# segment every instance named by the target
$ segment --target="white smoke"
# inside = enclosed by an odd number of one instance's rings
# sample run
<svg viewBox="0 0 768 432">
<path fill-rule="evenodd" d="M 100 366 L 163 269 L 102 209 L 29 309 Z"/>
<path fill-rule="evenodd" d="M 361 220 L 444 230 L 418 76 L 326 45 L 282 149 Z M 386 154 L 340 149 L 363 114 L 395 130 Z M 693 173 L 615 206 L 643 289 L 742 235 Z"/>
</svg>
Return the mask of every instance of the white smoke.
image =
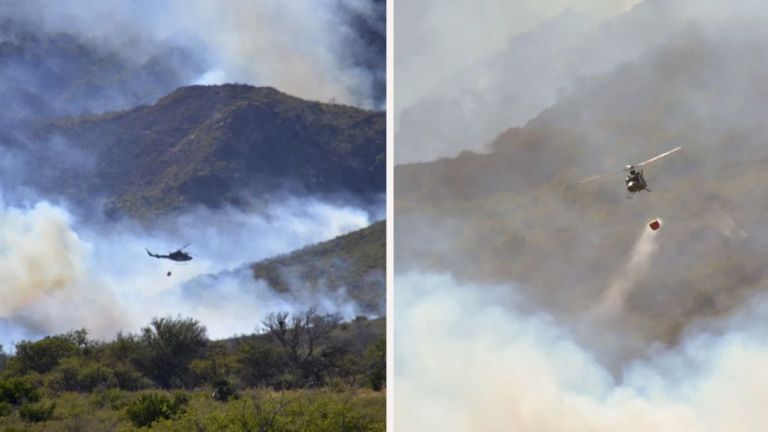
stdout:
<svg viewBox="0 0 768 432">
<path fill-rule="evenodd" d="M 337 53 L 343 49 L 342 36 L 349 31 L 338 13 L 336 0 L 304 1 L 267 1 L 255 2 L 240 0 L 224 4 L 203 0 L 177 2 L 176 12 L 189 20 L 190 28 L 186 30 L 201 37 L 214 55 L 214 64 L 226 66 L 227 73 L 220 73 L 221 82 L 235 82 L 244 81 L 268 84 L 293 94 L 323 101 L 334 99 L 346 103 L 369 105 L 371 96 L 367 91 L 369 77 L 366 72 L 343 65 Z M 362 7 L 365 2 L 358 1 Z"/>
<path fill-rule="evenodd" d="M 620 313 L 628 296 L 637 284 L 648 271 L 650 266 L 652 257 L 657 247 L 656 237 L 658 232 L 645 227 L 632 249 L 628 260 L 626 264 L 616 275 L 604 293 L 595 310 L 596 316 L 614 316 Z"/>
<path fill-rule="evenodd" d="M 245 265 L 365 227 L 371 223 L 368 213 L 357 208 L 310 199 L 289 199 L 250 213 L 234 209 L 190 211 L 173 222 L 160 223 L 160 228 L 143 228 L 129 222 L 101 225 L 76 220 L 65 209 L 43 201 L 29 208 L 0 207 L 0 292 L 4 299 L 0 311 L 0 344 L 9 348 L 22 337 L 32 338 L 86 327 L 95 338 L 110 339 L 119 331 L 136 331 L 156 316 L 175 315 L 192 316 L 209 328 L 209 337 L 220 338 L 254 331 L 263 316 L 276 310 L 293 310 L 308 307 L 315 297 L 300 299 L 274 292 L 263 281 L 256 281 Z M 181 247 L 186 242 L 193 243 L 188 249 L 194 261 L 179 263 L 149 257 L 144 248 L 163 254 Z M 354 313 L 354 302 L 339 293 L 340 297 L 321 305 L 330 312 Z"/>
<path fill-rule="evenodd" d="M 156 300 L 161 305 L 174 305 L 175 313 L 196 318 L 206 326 L 208 336 L 214 339 L 220 339 L 239 334 L 249 334 L 259 327 L 262 319 L 269 313 L 278 312 L 298 313 L 310 307 L 316 307 L 320 313 L 339 313 L 345 320 L 350 320 L 361 314 L 359 307 L 347 294 L 343 289 L 335 291 L 325 290 L 306 292 L 301 280 L 295 282 L 294 288 L 302 294 L 297 296 L 292 293 L 276 293 L 264 280 L 256 280 L 248 267 L 212 275 L 202 275 L 183 284 L 177 289 L 171 289 L 157 295 Z M 166 313 L 162 307 L 154 307 L 154 315 L 161 316 Z M 140 315 L 146 315 L 146 312 L 135 311 Z"/>
<path fill-rule="evenodd" d="M 0 7 L 0 13 L 32 22 L 45 32 L 64 32 L 78 35 L 87 40 L 96 42 L 104 49 L 112 49 L 141 63 L 151 56 L 160 45 L 180 46 L 205 55 L 209 68 L 195 82 L 208 84 L 239 82 L 261 86 L 272 86 L 299 97 L 324 101 L 334 99 L 340 102 L 369 108 L 374 106 L 371 73 L 347 60 L 346 55 L 355 48 L 349 45 L 357 40 L 345 14 L 349 10 L 374 20 L 374 7 L 370 0 L 303 0 L 286 2 L 278 0 L 257 1 L 237 0 L 223 2 L 207 0 L 173 0 L 165 2 L 118 0 L 103 1 L 75 0 L 64 3 L 35 0 L 22 2 L 11 2 Z"/>
<path fill-rule="evenodd" d="M 519 0 L 514 1 L 494 0 L 444 2 L 433 0 L 414 0 L 398 4 L 395 10 L 395 38 L 398 42 L 395 60 L 398 73 L 397 95 L 395 112 L 397 116 L 407 107 L 432 90 L 442 79 L 468 65 L 504 47 L 510 38 L 534 28 L 542 22 L 559 14 L 568 9 L 603 18 L 625 11 L 637 4 L 640 0 L 553 0 L 549 1 Z"/>
<path fill-rule="evenodd" d="M 515 287 L 462 284 L 445 275 L 411 273 L 397 276 L 395 378 L 395 429 L 405 431 L 434 430 L 457 431 L 634 431 L 689 432 L 762 431 L 768 422 L 768 415 L 762 407 L 768 399 L 768 373 L 761 367 L 768 359 L 768 330 L 755 319 L 734 319 L 723 326 L 724 331 L 689 334 L 679 348 L 661 352 L 628 365 L 616 380 L 556 322 L 544 315 L 525 315 L 519 308 L 503 306 L 505 299 L 515 296 Z M 749 313 L 766 312 L 764 299 Z M 610 328 L 598 328 L 594 331 L 611 332 Z"/>
</svg>

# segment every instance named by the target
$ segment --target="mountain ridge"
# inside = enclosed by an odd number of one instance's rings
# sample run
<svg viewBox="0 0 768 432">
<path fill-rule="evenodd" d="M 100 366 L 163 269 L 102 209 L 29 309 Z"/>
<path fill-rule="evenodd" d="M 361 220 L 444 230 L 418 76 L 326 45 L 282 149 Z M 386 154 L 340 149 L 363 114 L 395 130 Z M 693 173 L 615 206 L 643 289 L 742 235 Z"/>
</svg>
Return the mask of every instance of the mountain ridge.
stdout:
<svg viewBox="0 0 768 432">
<path fill-rule="evenodd" d="M 80 166 L 62 166 L 43 180 L 42 189 L 63 189 L 63 195 L 76 198 L 85 194 L 103 194 L 108 196 L 113 210 L 141 218 L 198 204 L 214 207 L 239 202 L 242 192 L 259 195 L 286 188 L 305 193 L 323 193 L 346 192 L 360 197 L 383 193 L 385 165 L 385 113 L 335 104 L 306 101 L 280 92 L 274 88 L 229 84 L 217 86 L 183 86 L 153 104 L 113 113 L 55 120 L 38 126 L 33 133 L 33 140 L 44 143 L 56 138 L 96 159 L 91 173 L 98 181 L 82 175 Z"/>
<path fill-rule="evenodd" d="M 355 231 L 278 256 L 270 258 L 251 264 L 250 268 L 255 278 L 265 280 L 275 291 L 293 293 L 297 285 L 303 285 L 301 292 L 323 290 L 334 292 L 345 289 L 345 294 L 355 301 L 365 313 L 384 317 L 386 289 L 385 281 L 386 267 L 386 221 L 382 220 L 374 223 L 365 228 Z"/>
<path fill-rule="evenodd" d="M 625 268 L 639 236 L 653 217 L 663 219 L 649 264 L 651 270 L 633 280 L 617 326 L 632 343 L 622 354 L 635 359 L 653 343 L 676 344 L 689 326 L 716 317 L 724 319 L 760 293 L 768 274 L 757 264 L 764 248 L 762 216 L 766 210 L 765 188 L 755 187 L 768 181 L 761 163 L 768 159 L 763 138 L 768 135 L 762 113 L 766 95 L 763 26 L 734 22 L 739 30 L 724 37 L 717 31 L 686 27 L 657 49 L 607 73 L 587 79 L 521 128 L 510 128 L 496 136 L 487 153 L 464 152 L 455 157 L 395 167 L 396 265 L 399 270 L 443 271 L 475 282 L 512 285 L 523 291 L 529 301 L 566 320 L 580 321 L 611 284 L 626 280 Z M 681 145 L 684 150 L 644 168 L 650 191 L 627 201 L 621 175 L 581 185 L 580 179 L 644 160 Z M 718 30 L 733 30 L 726 22 Z"/>
</svg>

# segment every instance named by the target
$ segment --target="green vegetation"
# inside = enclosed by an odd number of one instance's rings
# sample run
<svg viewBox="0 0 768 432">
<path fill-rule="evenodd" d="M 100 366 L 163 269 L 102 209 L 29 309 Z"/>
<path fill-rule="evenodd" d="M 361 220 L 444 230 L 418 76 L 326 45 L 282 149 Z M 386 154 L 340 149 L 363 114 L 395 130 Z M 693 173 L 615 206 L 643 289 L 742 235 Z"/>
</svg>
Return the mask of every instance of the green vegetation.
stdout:
<svg viewBox="0 0 768 432">
<path fill-rule="evenodd" d="M 343 323 L 338 315 L 321 314 L 312 308 L 298 314 L 276 313 L 267 316 L 256 333 L 218 341 L 208 340 L 204 326 L 192 319 L 177 317 L 156 318 L 138 334 L 118 335 L 112 342 L 91 341 L 85 329 L 18 344 L 0 372 L 0 430 L 58 431 L 79 430 L 238 431 L 384 431 L 385 396 L 383 392 L 385 373 L 384 321 L 361 318 Z"/>
<path fill-rule="evenodd" d="M 180 88 L 152 105 L 121 112 L 65 119 L 39 126 L 33 134 L 36 140 L 44 141 L 61 137 L 78 146 L 78 150 L 98 160 L 96 172 L 83 173 L 81 168 L 68 173 L 65 166 L 55 166 L 49 174 L 58 180 L 41 185 L 73 198 L 89 198 L 95 193 L 108 196 L 114 210 L 141 218 L 196 204 L 214 207 L 242 202 L 242 190 L 254 195 L 284 191 L 309 194 L 343 192 L 363 196 L 383 193 L 385 189 L 385 116 L 383 112 L 368 111 L 341 105 L 307 101 L 284 94 L 272 88 L 230 84 L 219 86 L 194 86 Z"/>
<path fill-rule="evenodd" d="M 364 229 L 347 234 L 328 241 L 309 246 L 289 254 L 262 261 L 252 265 L 254 276 L 258 279 L 263 279 L 275 290 L 286 292 L 296 285 L 295 281 L 300 281 L 302 289 L 313 291 L 324 289 L 334 292 L 343 288 L 349 296 L 367 312 L 377 314 L 384 314 L 385 304 L 385 289 L 386 255 L 386 221 L 380 221 Z"/>
<path fill-rule="evenodd" d="M 137 427 L 143 427 L 150 426 L 159 420 L 176 418 L 185 412 L 190 397 L 185 393 L 178 392 L 171 398 L 164 394 L 160 393 L 147 393 L 141 394 L 125 409 L 126 415 L 133 425 Z"/>
</svg>

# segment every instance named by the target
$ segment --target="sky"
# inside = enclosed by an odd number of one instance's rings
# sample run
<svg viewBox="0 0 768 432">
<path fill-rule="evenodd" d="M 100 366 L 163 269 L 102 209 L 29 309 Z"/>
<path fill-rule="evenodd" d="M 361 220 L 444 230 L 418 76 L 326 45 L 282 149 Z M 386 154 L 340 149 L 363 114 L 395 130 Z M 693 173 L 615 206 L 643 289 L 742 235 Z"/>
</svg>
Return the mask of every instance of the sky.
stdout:
<svg viewBox="0 0 768 432">
<path fill-rule="evenodd" d="M 76 0 L 65 2 L 34 0 L 5 2 L 0 8 L 0 15 L 27 21 L 38 32 L 49 33 L 65 32 L 139 62 L 144 61 L 164 47 L 171 46 L 192 51 L 200 69 L 197 76 L 184 84 L 217 84 L 233 82 L 262 86 L 272 86 L 299 97 L 326 102 L 332 99 L 339 102 L 367 108 L 383 109 L 383 101 L 380 96 L 384 66 L 384 57 L 372 60 L 364 56 L 383 42 L 384 33 L 383 10 L 375 0 L 303 0 L 288 2 L 273 0 L 255 2 L 244 0 L 221 2 L 206 0 L 172 0 L 164 2 L 119 0 Z M 361 27 L 370 31 L 362 37 Z"/>
<path fill-rule="evenodd" d="M 513 1 L 497 0 L 462 1 L 414 0 L 397 3 L 395 10 L 395 39 L 396 48 L 394 61 L 397 75 L 397 83 L 395 87 L 395 114 L 397 119 L 404 108 L 411 105 L 447 76 L 500 49 L 513 37 L 533 29 L 547 19 L 557 15 L 568 9 L 602 19 L 628 10 L 640 0 L 517 0 Z"/>
</svg>

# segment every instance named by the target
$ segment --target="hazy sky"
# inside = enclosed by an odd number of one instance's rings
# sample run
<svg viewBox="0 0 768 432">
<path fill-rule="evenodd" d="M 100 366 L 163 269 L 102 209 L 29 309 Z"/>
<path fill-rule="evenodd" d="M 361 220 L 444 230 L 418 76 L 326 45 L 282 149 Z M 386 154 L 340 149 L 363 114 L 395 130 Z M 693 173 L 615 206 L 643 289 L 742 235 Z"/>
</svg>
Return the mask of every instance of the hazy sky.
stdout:
<svg viewBox="0 0 768 432">
<path fill-rule="evenodd" d="M 554 16 L 569 8 L 577 12 L 593 15 L 599 18 L 611 16 L 629 9 L 641 1 L 637 0 L 478 0 L 474 1 L 456 0 L 445 1 L 431 0 L 411 0 L 397 2 L 395 9 L 395 111 L 396 115 L 430 89 L 432 85 L 443 77 L 472 62 L 501 48 L 513 36 L 532 29 L 546 19 Z"/>
<path fill-rule="evenodd" d="M 275 87 L 282 91 L 304 98 L 324 101 L 335 99 L 340 102 L 368 108 L 381 108 L 376 95 L 376 75 L 384 71 L 369 69 L 359 57 L 362 51 L 374 49 L 376 37 L 369 35 L 367 40 L 361 37 L 354 23 L 356 17 L 369 23 L 371 31 L 378 32 L 384 24 L 373 0 L 298 0 L 289 2 L 276 0 L 231 0 L 224 2 L 208 0 L 170 0 L 162 2 L 119 0 L 72 0 L 64 3 L 41 0 L 14 1 L 0 3 L 0 18 L 26 19 L 38 33 L 65 32 L 96 43 L 104 50 L 110 49 L 140 61 L 146 60 L 161 46 L 169 45 L 185 47 L 206 60 L 208 68 L 196 81 L 202 84 L 217 84 L 232 82 Z"/>
</svg>

